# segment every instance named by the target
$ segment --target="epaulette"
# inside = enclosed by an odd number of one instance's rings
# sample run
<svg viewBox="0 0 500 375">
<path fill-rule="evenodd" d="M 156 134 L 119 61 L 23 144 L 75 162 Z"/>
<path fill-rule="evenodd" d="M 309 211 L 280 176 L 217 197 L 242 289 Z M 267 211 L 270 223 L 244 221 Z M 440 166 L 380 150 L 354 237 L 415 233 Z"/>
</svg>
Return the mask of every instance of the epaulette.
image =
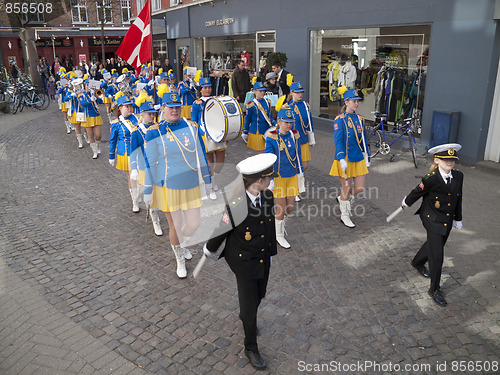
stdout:
<svg viewBox="0 0 500 375">
<path fill-rule="evenodd" d="M 234 199 L 230 202 L 229 203 L 230 207 L 233 208 L 240 204 L 243 200 L 241 196 L 238 197 Z"/>
<path fill-rule="evenodd" d="M 155 130 L 159 129 L 159 125 L 160 124 L 156 123 L 152 125 L 147 128 L 148 132 L 150 130 Z"/>
<path fill-rule="evenodd" d="M 251 101 L 246 104 L 246 108 L 248 109 L 254 106 L 254 102 L 252 101 Z"/>
<path fill-rule="evenodd" d="M 196 128 L 200 127 L 199 126 L 199 124 L 197 122 L 190 120 L 186 118 L 186 122 L 189 122 L 187 123 Z"/>
<path fill-rule="evenodd" d="M 202 104 L 202 100 L 200 99 L 198 99 L 194 102 L 199 105 Z"/>
<path fill-rule="evenodd" d="M 270 131 L 267 137 L 272 139 L 277 140 L 278 138 L 278 134 L 276 130 L 272 130 L 274 131 Z"/>
<path fill-rule="evenodd" d="M 424 179 L 427 179 L 432 176 L 435 175 L 436 172 L 434 171 L 435 172 L 430 172 L 424 176 Z"/>
<path fill-rule="evenodd" d="M 334 121 L 338 119 L 339 118 L 343 119 L 344 117 L 345 119 L 345 113 L 340 113 L 342 114 L 337 115 L 334 120 Z"/>
<path fill-rule="evenodd" d="M 364 116 L 360 115 L 358 115 L 360 120 L 362 121 L 360 122 L 364 122 L 365 119 Z"/>
<path fill-rule="evenodd" d="M 300 138 L 300 134 L 299 134 L 298 130 L 292 130 L 292 132 L 294 136 L 295 139 L 299 139 Z"/>
<path fill-rule="evenodd" d="M 119 119 L 117 118 L 113 120 L 112 119 L 111 124 L 113 124 L 120 122 L 119 121 Z"/>
</svg>

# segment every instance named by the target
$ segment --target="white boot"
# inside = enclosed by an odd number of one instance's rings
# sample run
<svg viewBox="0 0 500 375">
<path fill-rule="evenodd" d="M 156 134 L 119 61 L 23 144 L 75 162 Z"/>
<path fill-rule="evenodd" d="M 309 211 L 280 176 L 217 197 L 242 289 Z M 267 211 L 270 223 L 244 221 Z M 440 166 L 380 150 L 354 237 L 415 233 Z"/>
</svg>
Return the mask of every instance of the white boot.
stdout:
<svg viewBox="0 0 500 375">
<path fill-rule="evenodd" d="M 163 234 L 162 229 L 160 225 L 160 218 L 156 209 L 152 208 L 149 209 L 150 215 L 154 229 L 154 231 L 157 236 L 162 236 Z"/>
<path fill-rule="evenodd" d="M 83 136 L 82 134 L 78 134 L 77 133 L 76 138 L 77 136 L 78 146 L 80 149 L 83 148 Z"/>
<path fill-rule="evenodd" d="M 100 147 L 101 141 L 96 141 L 97 151 L 98 154 L 101 154 L 101 149 Z"/>
<path fill-rule="evenodd" d="M 90 143 L 91 148 L 93 152 L 93 156 L 92 157 L 93 159 L 97 159 L 98 155 L 97 148 L 97 144 L 95 143 Z"/>
<path fill-rule="evenodd" d="M 90 144 L 90 142 L 87 134 L 86 131 L 83 131 L 83 136 L 87 144 Z"/>
<path fill-rule="evenodd" d="M 349 202 L 351 206 L 353 205 L 355 197 L 354 195 L 350 194 L 349 197 Z M 340 195 L 336 197 L 337 203 L 338 201 L 339 205 L 341 200 Z"/>
<path fill-rule="evenodd" d="M 76 130 L 73 124 L 69 121 L 68 122 L 70 123 L 70 127 L 72 131 L 76 131 Z"/>
<path fill-rule="evenodd" d="M 65 125 L 67 130 L 67 134 L 70 134 L 71 132 L 71 128 L 70 123 L 69 121 L 65 121 Z"/>
<path fill-rule="evenodd" d="M 219 188 L 216 183 L 216 175 L 214 172 L 214 174 L 211 179 L 212 179 L 212 188 L 214 192 L 215 192 L 219 190 Z"/>
<path fill-rule="evenodd" d="M 107 113 L 107 115 L 109 122 L 112 122 L 113 121 L 112 114 L 113 113 Z"/>
<path fill-rule="evenodd" d="M 137 200 L 137 193 L 138 187 L 129 189 L 133 204 L 133 212 L 136 213 L 140 211 L 140 209 Z"/>
<path fill-rule="evenodd" d="M 191 237 L 187 236 L 184 236 L 184 238 L 180 245 L 179 245 L 184 251 L 183 256 L 184 254 L 184 258 L 188 260 L 192 259 L 192 255 L 187 247 L 191 245 L 190 243 Z"/>
<path fill-rule="evenodd" d="M 283 220 L 277 220 L 276 218 L 275 222 L 276 232 L 276 236 L 278 244 L 282 247 L 286 249 L 288 249 L 292 246 L 288 243 L 284 236 L 284 229 Z"/>
<path fill-rule="evenodd" d="M 184 250 L 179 246 L 181 245 L 171 245 L 175 255 L 177 264 L 177 276 L 182 279 L 187 277 L 187 271 L 185 265 L 185 259 L 183 254 Z"/>
<path fill-rule="evenodd" d="M 341 221 L 342 221 L 344 225 L 350 228 L 354 228 L 355 224 L 351 221 L 350 216 L 350 210 L 351 208 L 350 201 L 346 201 L 340 200 Z"/>
<path fill-rule="evenodd" d="M 212 188 L 210 192 L 209 197 L 212 200 L 216 200 L 217 198 L 217 196 L 213 187 Z"/>
</svg>

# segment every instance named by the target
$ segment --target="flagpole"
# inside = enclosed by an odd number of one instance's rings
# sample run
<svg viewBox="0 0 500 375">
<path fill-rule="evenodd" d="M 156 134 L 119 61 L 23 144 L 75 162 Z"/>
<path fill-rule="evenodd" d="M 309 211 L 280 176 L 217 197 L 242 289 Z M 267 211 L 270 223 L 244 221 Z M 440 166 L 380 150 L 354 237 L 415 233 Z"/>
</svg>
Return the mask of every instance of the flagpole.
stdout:
<svg viewBox="0 0 500 375">
<path fill-rule="evenodd" d="M 155 70 L 154 59 L 153 38 L 153 34 L 152 13 L 152 1 L 148 0 L 149 2 L 149 14 L 150 20 L 149 20 L 151 36 L 151 59 L 152 73 L 153 71 L 152 78 L 154 83 L 153 87 L 154 91 L 154 103 L 157 104 L 157 91 L 156 87 Z"/>
</svg>

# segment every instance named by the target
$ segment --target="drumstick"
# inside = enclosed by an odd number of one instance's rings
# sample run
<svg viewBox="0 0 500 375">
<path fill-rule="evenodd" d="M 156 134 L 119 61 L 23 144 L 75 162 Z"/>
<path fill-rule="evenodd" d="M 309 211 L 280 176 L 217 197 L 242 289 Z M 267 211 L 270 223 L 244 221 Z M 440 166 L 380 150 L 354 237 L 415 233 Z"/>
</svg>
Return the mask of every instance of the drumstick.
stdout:
<svg viewBox="0 0 500 375">
<path fill-rule="evenodd" d="M 203 267 L 207 259 L 207 256 L 204 254 L 203 254 L 193 272 L 193 277 L 196 278 Z"/>
<path fill-rule="evenodd" d="M 399 207 L 386 218 L 386 222 L 388 223 L 394 219 L 394 217 L 395 217 L 404 209 L 401 207 Z"/>
</svg>

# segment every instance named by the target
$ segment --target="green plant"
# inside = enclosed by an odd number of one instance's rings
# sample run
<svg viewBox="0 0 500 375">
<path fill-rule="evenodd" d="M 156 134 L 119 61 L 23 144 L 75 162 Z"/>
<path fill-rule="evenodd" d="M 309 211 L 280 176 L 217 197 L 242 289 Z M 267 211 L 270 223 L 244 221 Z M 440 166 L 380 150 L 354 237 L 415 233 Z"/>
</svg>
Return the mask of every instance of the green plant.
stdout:
<svg viewBox="0 0 500 375">
<path fill-rule="evenodd" d="M 276 64 L 277 63 L 283 67 L 283 69 L 286 65 L 287 61 L 287 57 L 285 53 L 277 52 L 273 52 L 268 55 L 266 62 L 268 67 L 272 67 L 271 66 Z"/>
</svg>

